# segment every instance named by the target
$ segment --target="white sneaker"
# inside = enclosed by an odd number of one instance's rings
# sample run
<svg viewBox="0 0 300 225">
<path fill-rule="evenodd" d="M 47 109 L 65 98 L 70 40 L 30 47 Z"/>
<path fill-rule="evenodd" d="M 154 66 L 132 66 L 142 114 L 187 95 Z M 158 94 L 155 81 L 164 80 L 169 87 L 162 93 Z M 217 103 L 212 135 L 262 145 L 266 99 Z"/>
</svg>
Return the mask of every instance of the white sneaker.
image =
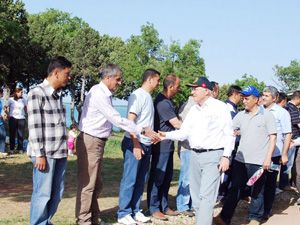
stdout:
<svg viewBox="0 0 300 225">
<path fill-rule="evenodd" d="M 126 225 L 135 225 L 136 223 L 136 221 L 132 218 L 133 217 L 129 214 L 125 216 L 119 219 L 118 218 L 118 223 Z"/>
<path fill-rule="evenodd" d="M 3 153 L 1 152 L 0 154 L 1 158 L 6 158 L 8 155 L 9 154 L 5 152 Z"/>
<path fill-rule="evenodd" d="M 142 212 L 137 212 L 135 215 L 134 219 L 139 222 L 146 223 L 150 221 L 151 220 L 150 217 L 146 217 Z"/>
</svg>

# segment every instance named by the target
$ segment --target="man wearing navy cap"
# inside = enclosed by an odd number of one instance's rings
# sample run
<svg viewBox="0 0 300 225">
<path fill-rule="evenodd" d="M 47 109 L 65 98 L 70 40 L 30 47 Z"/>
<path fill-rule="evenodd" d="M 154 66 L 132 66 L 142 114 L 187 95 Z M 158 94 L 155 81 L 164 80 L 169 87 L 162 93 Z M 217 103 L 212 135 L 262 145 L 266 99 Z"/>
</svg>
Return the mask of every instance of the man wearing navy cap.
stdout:
<svg viewBox="0 0 300 225">
<path fill-rule="evenodd" d="M 241 91 L 244 97 L 243 102 L 245 110 L 238 113 L 233 120 L 233 126 L 235 129 L 240 131 L 241 137 L 239 146 L 234 160 L 232 166 L 232 185 L 228 192 L 228 194 L 220 215 L 215 218 L 215 224 L 220 225 L 230 224 L 232 216 L 240 198 L 240 194 L 244 189 L 249 178 L 258 170 L 262 167 L 263 169 L 268 170 L 270 169 L 271 160 L 276 143 L 276 132 L 277 134 L 275 119 L 271 112 L 258 105 L 260 93 L 254 86 L 248 86 Z M 251 201 L 249 209 L 249 217 L 251 225 L 259 224 L 259 221 L 262 219 L 264 210 L 264 199 L 263 195 L 264 191 L 265 176 L 263 174 L 255 183 L 251 188 Z"/>
<path fill-rule="evenodd" d="M 231 116 L 226 104 L 212 97 L 212 92 L 213 88 L 211 83 L 206 77 L 200 77 L 195 83 L 189 85 L 192 89 L 192 95 L 196 103 L 189 111 L 179 130 L 168 132 L 160 132 L 161 139 L 179 140 L 182 141 L 188 139 L 191 149 L 189 174 L 190 178 L 190 190 L 196 215 L 197 225 L 212 225 L 213 210 L 217 197 L 220 180 L 220 176 L 221 172 L 226 171 L 229 167 L 229 158 L 233 149 L 234 141 L 232 122 Z"/>
</svg>

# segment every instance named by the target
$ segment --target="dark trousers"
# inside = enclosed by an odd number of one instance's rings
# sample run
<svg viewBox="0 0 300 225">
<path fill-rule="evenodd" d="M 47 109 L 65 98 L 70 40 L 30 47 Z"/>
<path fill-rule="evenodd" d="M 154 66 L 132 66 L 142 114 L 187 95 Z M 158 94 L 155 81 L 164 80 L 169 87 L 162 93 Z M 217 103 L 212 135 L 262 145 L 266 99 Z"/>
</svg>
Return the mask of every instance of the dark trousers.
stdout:
<svg viewBox="0 0 300 225">
<path fill-rule="evenodd" d="M 238 161 L 234 160 L 232 167 L 232 185 L 229 190 L 224 204 L 221 213 L 221 217 L 226 224 L 230 224 L 232 218 L 236 207 L 246 186 L 248 179 L 262 166 L 260 165 L 242 163 Z M 263 174 L 255 183 L 251 188 L 251 201 L 249 209 L 249 218 L 250 220 L 254 219 L 259 221 L 263 217 L 264 207 L 264 195 L 263 197 L 264 192 L 265 174 Z"/>
<path fill-rule="evenodd" d="M 159 149 L 153 149 L 152 154 L 152 158 L 150 174 L 148 185 L 147 196 L 147 201 L 149 210 L 151 214 L 155 212 L 160 211 L 164 212 L 168 210 L 168 194 L 173 174 L 173 155 L 174 151 L 170 152 L 160 152 Z"/>
<path fill-rule="evenodd" d="M 15 119 L 14 117 L 10 117 L 9 120 L 9 132 L 10 146 L 10 150 L 14 150 L 15 148 L 15 140 L 17 135 L 18 146 L 17 144 L 17 150 L 23 150 L 23 143 L 25 130 L 25 126 L 26 122 L 25 119 Z"/>
<path fill-rule="evenodd" d="M 264 214 L 265 216 L 269 216 L 271 215 L 271 211 L 275 197 L 277 182 L 277 178 L 279 171 L 274 170 L 270 170 L 265 172 L 266 174 L 266 178 L 264 192 Z M 280 163 L 280 156 L 276 156 L 278 157 L 272 157 L 272 160 L 273 164 L 279 165 Z"/>
</svg>

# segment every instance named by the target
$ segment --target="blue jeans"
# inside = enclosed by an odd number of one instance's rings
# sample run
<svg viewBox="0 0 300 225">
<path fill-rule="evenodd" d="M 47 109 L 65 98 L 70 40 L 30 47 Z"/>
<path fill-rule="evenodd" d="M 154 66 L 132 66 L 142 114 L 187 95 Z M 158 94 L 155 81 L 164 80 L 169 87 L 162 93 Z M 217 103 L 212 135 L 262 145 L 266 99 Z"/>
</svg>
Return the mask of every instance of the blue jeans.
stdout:
<svg viewBox="0 0 300 225">
<path fill-rule="evenodd" d="M 134 214 L 140 211 L 140 205 L 142 196 L 144 189 L 144 185 L 148 178 L 149 169 L 151 154 L 151 146 L 147 146 L 141 143 L 140 144 L 144 153 L 140 161 L 136 159 L 133 154 L 133 144 L 131 138 L 124 137 L 122 144 L 122 148 L 124 159 L 124 165 L 123 174 L 120 186 L 119 199 L 119 209 L 117 213 L 119 219 L 129 214 Z"/>
<path fill-rule="evenodd" d="M 67 158 L 55 159 L 51 158 L 47 158 L 47 167 L 45 171 L 41 171 L 33 167 L 33 189 L 31 201 L 30 216 L 30 225 L 49 225 L 53 224 L 50 221 L 54 215 L 57 209 L 59 203 L 62 198 L 63 193 L 64 189 L 64 178 L 66 167 L 67 162 Z M 33 166 L 35 164 L 36 158 L 32 157 Z"/>
<path fill-rule="evenodd" d="M 168 194 L 173 174 L 173 157 L 174 151 L 170 152 L 160 152 L 160 149 L 156 147 L 152 152 L 152 158 L 150 174 L 148 185 L 147 194 L 147 201 L 150 212 L 152 214 L 158 211 L 165 212 L 169 209 L 168 202 Z"/>
<path fill-rule="evenodd" d="M 180 157 L 180 172 L 178 184 L 178 190 L 177 194 L 176 201 L 177 210 L 180 212 L 186 211 L 191 209 L 191 201 L 189 176 L 189 168 L 191 151 L 182 147 L 181 146 Z"/>
<path fill-rule="evenodd" d="M 4 153 L 6 148 L 5 144 L 6 138 L 6 132 L 4 124 L 2 123 L 0 126 L 0 152 Z"/>
<path fill-rule="evenodd" d="M 221 217 L 226 224 L 230 224 L 232 218 L 236 207 L 239 201 L 248 180 L 261 166 L 261 165 L 242 163 L 238 161 L 234 160 L 232 167 L 232 185 L 229 190 L 224 204 L 221 213 Z M 250 220 L 255 220 L 259 221 L 262 219 L 264 211 L 264 192 L 265 176 L 265 172 L 255 183 L 251 188 L 251 202 L 249 208 L 249 213 L 248 215 Z"/>
</svg>

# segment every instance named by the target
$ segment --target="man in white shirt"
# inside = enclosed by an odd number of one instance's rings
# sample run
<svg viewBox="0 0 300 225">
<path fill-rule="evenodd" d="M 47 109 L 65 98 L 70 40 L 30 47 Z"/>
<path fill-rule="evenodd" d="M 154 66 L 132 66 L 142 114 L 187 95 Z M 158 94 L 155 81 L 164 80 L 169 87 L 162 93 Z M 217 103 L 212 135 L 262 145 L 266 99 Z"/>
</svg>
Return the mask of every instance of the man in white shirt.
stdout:
<svg viewBox="0 0 300 225">
<path fill-rule="evenodd" d="M 220 180 L 220 174 L 229 168 L 229 159 L 233 148 L 234 140 L 231 116 L 226 104 L 216 99 L 212 98 L 212 85 L 207 78 L 201 77 L 193 84 L 189 85 L 192 89 L 192 94 L 194 99 L 197 104 L 192 107 L 188 113 L 179 130 L 168 132 L 160 132 L 162 139 L 178 140 L 182 141 L 186 139 L 189 141 L 191 149 L 190 166 L 190 189 L 194 207 L 196 214 L 196 219 L 197 225 L 212 225 L 213 210 L 217 197 Z"/>
<path fill-rule="evenodd" d="M 140 209 L 140 205 L 144 189 L 144 185 L 148 177 L 151 154 L 151 150 L 152 140 L 144 135 L 137 136 L 133 133 L 126 132 L 125 136 L 122 142 L 122 148 L 124 159 L 122 179 L 120 185 L 119 202 L 118 219 L 118 223 L 129 225 L 136 224 L 136 222 L 149 222 L 150 218 L 144 216 Z M 151 127 L 153 130 L 154 120 L 154 108 L 151 93 L 159 86 L 160 80 L 160 73 L 153 69 L 147 69 L 143 74 L 142 86 L 133 92 L 128 99 L 128 119 L 133 121 L 138 125 L 145 127 Z"/>
<path fill-rule="evenodd" d="M 99 215 L 100 211 L 97 200 L 102 188 L 102 183 L 101 172 L 104 149 L 107 138 L 111 135 L 113 125 L 121 128 L 131 133 L 138 135 L 142 132 L 147 136 L 151 136 L 154 132 L 148 129 L 144 129 L 140 126 L 136 126 L 133 121 L 121 117 L 121 115 L 112 107 L 112 95 L 122 83 L 122 71 L 117 65 L 109 64 L 101 71 L 101 82 L 98 84 L 92 87 L 86 96 L 79 125 L 80 134 L 78 137 L 76 146 L 78 159 L 77 161 L 78 169 L 77 175 L 78 175 L 77 193 L 76 204 L 76 210 L 75 212 L 78 225 L 94 225 L 99 224 Z"/>
</svg>

